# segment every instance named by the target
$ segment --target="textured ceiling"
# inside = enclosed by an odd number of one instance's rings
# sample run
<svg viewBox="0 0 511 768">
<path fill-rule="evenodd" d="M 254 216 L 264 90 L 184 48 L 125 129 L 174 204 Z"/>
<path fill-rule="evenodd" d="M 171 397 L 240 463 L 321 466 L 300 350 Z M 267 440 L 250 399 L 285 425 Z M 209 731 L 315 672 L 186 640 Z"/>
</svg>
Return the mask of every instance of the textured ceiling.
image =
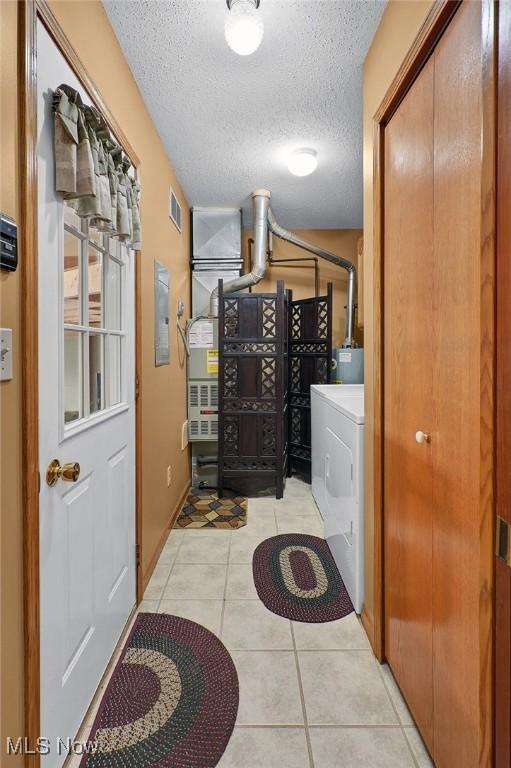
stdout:
<svg viewBox="0 0 511 768">
<path fill-rule="evenodd" d="M 280 224 L 289 228 L 356 228 L 362 225 L 362 64 L 386 3 L 380 0 L 262 0 L 260 9 L 266 30 L 260 48 L 251 56 L 241 57 L 229 50 L 222 30 L 228 11 L 224 0 L 104 0 L 105 8 L 169 155 L 190 205 L 243 206 L 246 225 L 251 219 L 250 191 L 264 185 L 272 191 L 272 206 Z M 318 151 L 318 170 L 309 177 L 297 178 L 288 173 L 286 161 L 290 152 L 305 145 Z"/>
</svg>

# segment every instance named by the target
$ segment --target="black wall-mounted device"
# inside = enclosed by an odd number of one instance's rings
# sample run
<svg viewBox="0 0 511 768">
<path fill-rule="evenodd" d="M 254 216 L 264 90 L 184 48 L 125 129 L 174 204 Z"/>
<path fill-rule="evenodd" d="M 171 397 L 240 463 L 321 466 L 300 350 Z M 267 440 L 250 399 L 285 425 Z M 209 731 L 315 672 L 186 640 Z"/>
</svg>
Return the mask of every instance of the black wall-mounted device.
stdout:
<svg viewBox="0 0 511 768">
<path fill-rule="evenodd" d="M 16 270 L 18 263 L 18 253 L 17 224 L 13 219 L 5 214 L 0 212 L 0 268 L 12 271 Z"/>
</svg>

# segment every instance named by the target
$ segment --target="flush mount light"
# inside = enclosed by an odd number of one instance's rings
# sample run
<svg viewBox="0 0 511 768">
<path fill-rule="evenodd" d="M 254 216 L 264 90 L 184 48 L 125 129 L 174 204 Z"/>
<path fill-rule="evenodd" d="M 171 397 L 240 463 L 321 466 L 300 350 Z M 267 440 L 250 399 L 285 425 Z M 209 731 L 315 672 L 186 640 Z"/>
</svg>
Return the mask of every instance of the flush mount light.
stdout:
<svg viewBox="0 0 511 768">
<path fill-rule="evenodd" d="M 299 149 L 293 152 L 288 161 L 288 168 L 291 173 L 296 176 L 306 176 L 311 174 L 317 169 L 317 154 L 315 150 L 309 149 Z"/>
<path fill-rule="evenodd" d="M 229 14 L 225 26 L 225 37 L 229 46 L 233 51 L 242 56 L 246 56 L 251 54 L 256 51 L 262 41 L 264 30 L 263 22 L 261 16 L 256 12 L 260 4 L 260 0 L 226 0 L 229 10 Z"/>
</svg>

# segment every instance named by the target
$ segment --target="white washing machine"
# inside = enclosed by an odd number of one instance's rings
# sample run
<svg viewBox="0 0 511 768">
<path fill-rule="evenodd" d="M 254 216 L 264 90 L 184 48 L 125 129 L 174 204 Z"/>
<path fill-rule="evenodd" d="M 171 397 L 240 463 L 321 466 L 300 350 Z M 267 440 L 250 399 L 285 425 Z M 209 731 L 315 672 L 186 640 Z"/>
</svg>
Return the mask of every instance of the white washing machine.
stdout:
<svg viewBox="0 0 511 768">
<path fill-rule="evenodd" d="M 364 385 L 312 385 L 311 390 L 311 415 L 312 491 L 323 518 L 325 537 L 338 567 L 356 612 L 361 613 L 364 594 L 364 475 L 363 471 L 364 455 Z"/>
</svg>

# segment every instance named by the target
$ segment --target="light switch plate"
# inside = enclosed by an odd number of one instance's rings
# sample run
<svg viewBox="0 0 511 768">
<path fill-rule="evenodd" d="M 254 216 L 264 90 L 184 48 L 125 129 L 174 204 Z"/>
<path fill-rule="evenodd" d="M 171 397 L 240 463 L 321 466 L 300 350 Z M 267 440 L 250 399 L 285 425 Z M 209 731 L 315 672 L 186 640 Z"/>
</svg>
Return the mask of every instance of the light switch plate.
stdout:
<svg viewBox="0 0 511 768">
<path fill-rule="evenodd" d="M 182 426 L 181 445 L 181 449 L 184 450 L 188 445 L 189 441 L 188 434 L 189 424 L 188 420 L 187 420 L 183 422 Z"/>
<path fill-rule="evenodd" d="M 12 329 L 0 328 L 0 381 L 10 380 L 13 378 L 12 369 Z"/>
</svg>

